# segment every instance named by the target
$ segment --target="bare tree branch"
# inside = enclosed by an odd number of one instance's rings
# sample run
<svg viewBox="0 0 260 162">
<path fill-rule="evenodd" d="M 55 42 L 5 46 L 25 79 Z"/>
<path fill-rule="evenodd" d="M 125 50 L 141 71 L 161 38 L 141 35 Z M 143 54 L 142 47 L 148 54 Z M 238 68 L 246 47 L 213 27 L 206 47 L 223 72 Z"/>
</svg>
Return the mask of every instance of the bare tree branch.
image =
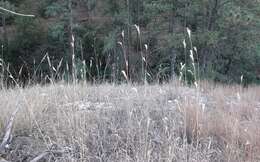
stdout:
<svg viewBox="0 0 260 162">
<path fill-rule="evenodd" d="M 35 15 L 30 15 L 18 13 L 4 8 L 2 7 L 0 7 L 0 10 L 13 14 L 18 16 L 29 17 L 35 17 Z"/>
</svg>

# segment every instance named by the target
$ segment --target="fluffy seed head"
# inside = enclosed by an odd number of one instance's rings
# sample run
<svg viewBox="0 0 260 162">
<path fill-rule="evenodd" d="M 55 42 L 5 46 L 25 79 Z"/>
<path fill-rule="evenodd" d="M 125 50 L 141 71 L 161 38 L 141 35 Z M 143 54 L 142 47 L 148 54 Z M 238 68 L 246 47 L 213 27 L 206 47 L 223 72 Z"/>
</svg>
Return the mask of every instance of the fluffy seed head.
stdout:
<svg viewBox="0 0 260 162">
<path fill-rule="evenodd" d="M 187 44 L 186 46 L 186 40 L 184 38 L 183 43 L 183 45 L 186 50 L 186 48 Z"/>
<path fill-rule="evenodd" d="M 140 34 L 140 27 L 139 26 L 135 24 L 134 26 L 136 29 L 139 36 Z"/>
<path fill-rule="evenodd" d="M 191 38 L 191 31 L 188 27 L 187 29 L 186 27 L 189 38 Z"/>
</svg>

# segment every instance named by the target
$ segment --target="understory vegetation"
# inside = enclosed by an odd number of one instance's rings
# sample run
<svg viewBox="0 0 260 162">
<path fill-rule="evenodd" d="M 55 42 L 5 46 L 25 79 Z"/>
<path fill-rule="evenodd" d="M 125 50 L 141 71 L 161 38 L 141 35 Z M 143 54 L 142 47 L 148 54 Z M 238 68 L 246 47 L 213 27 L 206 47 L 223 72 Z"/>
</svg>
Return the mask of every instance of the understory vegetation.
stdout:
<svg viewBox="0 0 260 162">
<path fill-rule="evenodd" d="M 185 28 L 189 28 L 192 34 L 192 46 L 197 48 L 197 56 L 195 60 L 196 66 L 200 65 L 199 72 L 201 77 L 218 82 L 230 83 L 239 82 L 242 75 L 246 84 L 259 82 L 260 61 L 259 56 L 259 14 L 260 6 L 257 0 L 246 1 L 242 0 L 195 0 L 191 1 L 179 0 L 105 0 L 101 1 L 93 0 L 43 0 L 39 2 L 31 0 L 1 0 L 0 6 L 16 11 L 36 15 L 36 18 L 21 17 L 1 12 L 1 58 L 13 76 L 27 83 L 29 79 L 35 83 L 44 82 L 46 76 L 50 77 L 58 70 L 64 79 L 68 79 L 73 65 L 78 79 L 84 78 L 90 81 L 119 81 L 125 80 L 124 71 L 129 80 L 140 82 L 143 75 L 142 68 L 142 60 L 145 60 L 147 81 L 152 82 L 159 80 L 168 80 L 175 75 L 180 75 L 181 63 L 187 65 L 183 70 L 188 71 L 191 67 L 187 61 L 187 56 L 191 45 Z M 55 67 L 60 67 L 59 69 L 49 69 L 50 62 Z M 187 44 L 187 49 L 183 48 L 183 39 Z M 48 54 L 50 60 L 41 60 Z M 127 60 L 128 67 L 124 67 Z M 61 77 L 55 76 L 58 81 Z M 71 46 L 72 40 L 75 45 Z M 74 53 L 75 58 L 71 59 Z"/>
</svg>

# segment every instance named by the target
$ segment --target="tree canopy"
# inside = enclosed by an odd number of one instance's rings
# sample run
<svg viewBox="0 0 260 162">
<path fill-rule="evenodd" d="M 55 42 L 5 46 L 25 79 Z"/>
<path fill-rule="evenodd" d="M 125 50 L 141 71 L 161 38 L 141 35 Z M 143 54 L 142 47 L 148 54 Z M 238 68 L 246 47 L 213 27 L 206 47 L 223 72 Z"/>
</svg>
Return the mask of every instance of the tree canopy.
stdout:
<svg viewBox="0 0 260 162">
<path fill-rule="evenodd" d="M 72 64 L 72 34 L 74 39 L 73 44 L 77 77 L 92 80 L 124 80 L 124 71 L 134 81 L 139 81 L 142 75 L 142 66 L 146 69 L 145 75 L 148 81 L 167 80 L 174 76 L 181 75 L 181 64 L 186 64 L 185 70 L 188 71 L 192 64 L 189 59 L 191 49 L 195 54 L 194 65 L 198 68 L 201 79 L 207 79 L 228 83 L 239 82 L 242 75 L 246 83 L 256 83 L 260 81 L 260 41 L 259 37 L 260 23 L 260 3 L 256 0 L 195 0 L 191 1 L 185 0 L 105 0 L 101 1 L 93 0 L 43 0 L 39 2 L 31 0 L 3 0 L 0 2 L 1 26 L 0 41 L 2 45 L 2 58 L 16 76 L 28 79 L 33 76 L 40 80 L 42 76 L 51 75 L 50 64 L 54 67 L 58 67 L 61 75 L 55 79 L 68 78 Z M 187 32 L 187 27 L 191 32 L 191 38 Z M 49 62 L 45 57 L 47 53 Z M 185 39 L 186 49 L 183 44 Z"/>
</svg>

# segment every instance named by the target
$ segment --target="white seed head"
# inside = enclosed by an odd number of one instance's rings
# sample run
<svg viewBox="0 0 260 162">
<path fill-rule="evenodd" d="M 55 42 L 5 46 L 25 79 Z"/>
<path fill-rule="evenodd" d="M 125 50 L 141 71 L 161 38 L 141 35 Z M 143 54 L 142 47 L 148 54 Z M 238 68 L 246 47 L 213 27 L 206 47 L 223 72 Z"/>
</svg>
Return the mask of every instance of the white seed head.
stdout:
<svg viewBox="0 0 260 162">
<path fill-rule="evenodd" d="M 71 47 L 74 48 L 74 42 L 71 42 Z"/>
<path fill-rule="evenodd" d="M 90 68 L 91 68 L 93 63 L 92 62 L 92 58 L 90 61 Z"/>
<path fill-rule="evenodd" d="M 187 44 L 186 46 L 186 40 L 184 38 L 183 43 L 183 45 L 186 50 L 186 48 Z"/>
<path fill-rule="evenodd" d="M 121 34 L 121 35 L 124 39 L 125 34 L 124 33 L 124 29 Z"/>
<path fill-rule="evenodd" d="M 11 148 L 10 147 L 10 144 L 6 144 L 5 147 L 7 149 Z"/>
<path fill-rule="evenodd" d="M 58 71 L 54 68 L 56 67 L 52 67 L 53 71 L 57 72 Z"/>
<path fill-rule="evenodd" d="M 183 70 L 186 65 L 181 62 L 180 65 L 181 63 L 181 70 Z"/>
<path fill-rule="evenodd" d="M 74 44 L 75 40 L 74 35 L 72 33 L 72 41 Z"/>
<path fill-rule="evenodd" d="M 187 71 L 193 75 L 193 72 L 191 70 L 187 70 Z"/>
<path fill-rule="evenodd" d="M 190 50 L 190 57 L 192 61 L 193 63 L 194 61 L 194 57 L 193 50 Z"/>
<path fill-rule="evenodd" d="M 128 79 L 126 72 L 123 70 L 121 71 L 126 80 Z"/>
<path fill-rule="evenodd" d="M 197 89 L 198 85 L 198 84 L 195 80 L 194 84 Z"/>
<path fill-rule="evenodd" d="M 119 41 L 120 42 L 116 42 L 121 46 L 123 46 L 123 43 Z"/>
<path fill-rule="evenodd" d="M 147 52 L 148 49 L 148 45 L 147 44 L 144 45 Z"/>
<path fill-rule="evenodd" d="M 140 27 L 139 26 L 135 24 L 134 26 L 136 29 L 139 35 L 140 35 Z"/>
<path fill-rule="evenodd" d="M 186 27 L 189 38 L 191 38 L 191 31 L 187 26 L 187 29 Z"/>
<path fill-rule="evenodd" d="M 196 47 L 194 47 L 194 50 L 197 54 L 198 52 L 198 51 Z"/>
</svg>

